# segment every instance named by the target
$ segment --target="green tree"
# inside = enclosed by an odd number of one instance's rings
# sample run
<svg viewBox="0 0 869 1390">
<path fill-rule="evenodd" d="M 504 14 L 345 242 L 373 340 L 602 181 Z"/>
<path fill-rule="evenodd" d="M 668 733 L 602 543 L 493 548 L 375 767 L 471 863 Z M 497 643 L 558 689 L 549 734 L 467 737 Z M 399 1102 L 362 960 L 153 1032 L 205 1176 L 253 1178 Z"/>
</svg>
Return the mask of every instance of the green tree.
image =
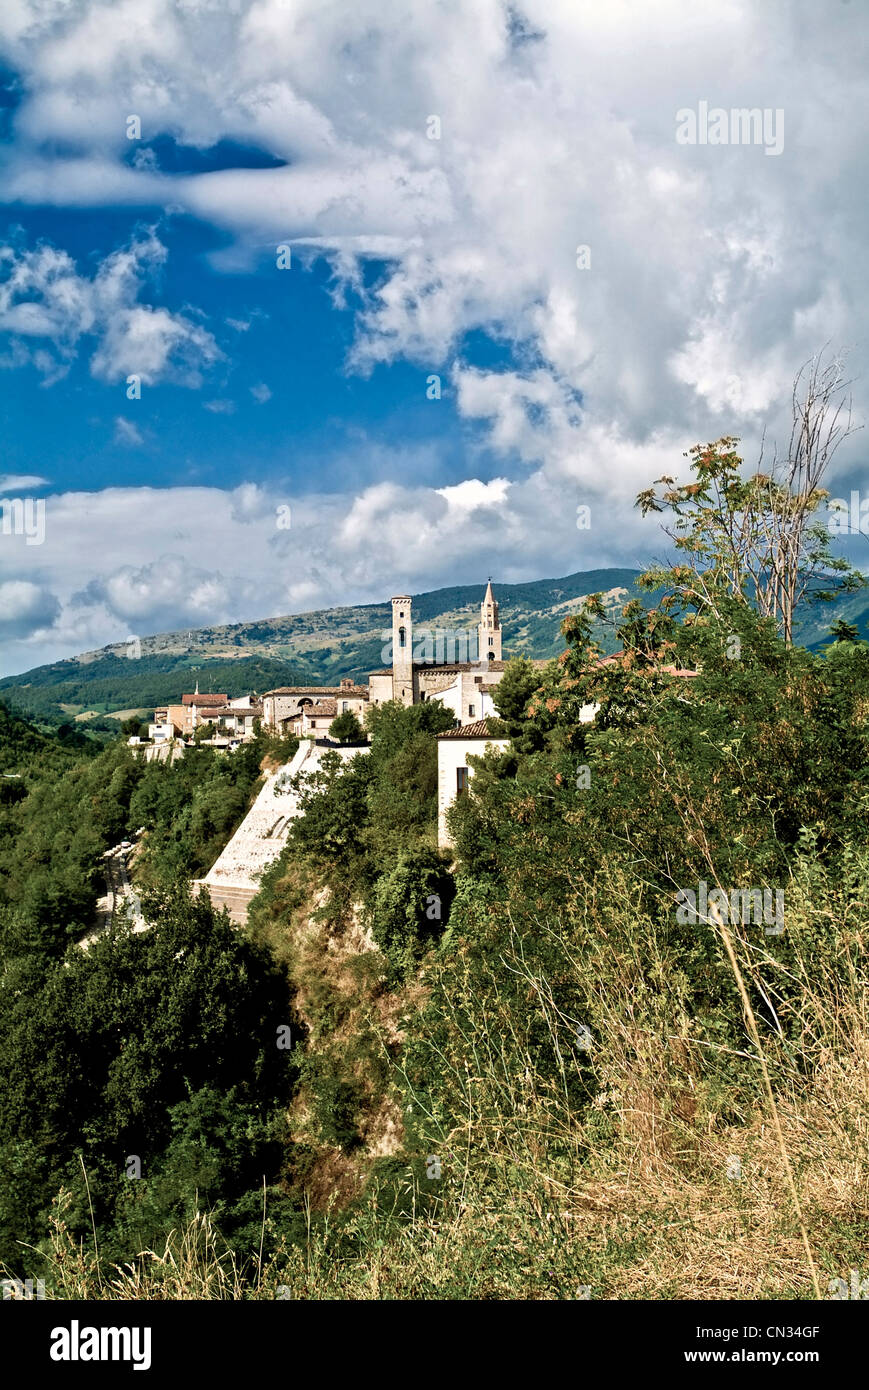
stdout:
<svg viewBox="0 0 869 1390">
<path fill-rule="evenodd" d="M 542 673 L 536 670 L 531 660 L 523 655 L 509 660 L 506 664 L 501 678 L 494 690 L 493 701 L 501 719 L 501 728 L 522 751 L 532 751 L 533 741 L 529 742 L 533 732 L 527 718 L 527 708 L 533 694 L 540 688 L 543 678 Z M 491 721 L 490 726 L 495 732 L 498 726 L 495 721 Z"/>
<path fill-rule="evenodd" d="M 851 431 L 849 411 L 840 397 L 845 388 L 839 361 L 825 366 L 815 358 L 806 377 L 798 376 L 794 389 L 794 427 L 787 457 L 774 463 L 770 471 L 744 476 L 735 436 L 727 436 L 687 451 L 693 480 L 681 485 L 665 474 L 636 498 L 642 512 L 669 512 L 673 520 L 664 530 L 686 562 L 666 568 L 652 568 L 639 581 L 647 588 L 673 586 L 667 604 L 722 613 L 722 596 L 757 606 L 762 615 L 773 619 L 786 642 L 793 641 L 795 612 L 800 602 L 824 602 L 861 587 L 864 578 L 841 556 L 833 555 L 829 528 L 816 516 L 829 494 L 820 484 L 838 445 Z"/>
<path fill-rule="evenodd" d="M 31 956 L 7 967 L 0 984 L 0 1169 L 19 1166 L 28 1145 L 36 1145 L 45 1161 L 36 1168 L 43 1186 L 29 1198 L 28 1222 L 17 1227 L 17 1239 L 39 1239 L 39 1218 L 62 1181 L 73 1184 L 79 1198 L 75 1218 L 85 1235 L 90 1225 L 78 1154 L 85 1158 L 98 1222 L 111 1225 L 126 1155 L 139 1155 L 148 1178 L 169 1163 L 176 1192 L 184 1185 L 177 1140 L 180 1112 L 203 1087 L 227 1098 L 234 1110 L 229 1156 L 243 1167 L 242 1183 L 263 1177 L 242 1164 L 243 1137 L 257 1115 L 257 1125 L 290 1097 L 295 1075 L 294 1058 L 276 1047 L 277 1029 L 288 1021 L 287 981 L 265 950 L 252 945 L 201 896 L 193 902 L 184 888 L 144 898 L 147 931 L 116 927 L 92 943 L 87 952 L 74 947 L 64 961 L 46 965 Z M 198 1168 L 187 1165 L 186 1197 L 194 1199 L 196 1179 L 208 1168 L 213 1192 L 237 1191 L 231 1168 L 218 1173 L 202 1144 Z M 6 1247 L 0 1255 L 16 1260 L 18 1251 Z M 263 1131 L 258 1133 L 248 1156 L 254 1155 Z M 12 1212 L 9 1222 L 21 1221 L 21 1212 Z M 272 1152 L 272 1174 L 279 1154 Z"/>
<path fill-rule="evenodd" d="M 416 966 L 427 945 L 436 940 L 444 928 L 453 894 L 453 881 L 447 870 L 443 857 L 434 851 L 423 848 L 400 854 L 393 868 L 378 879 L 374 893 L 371 917 L 373 937 L 389 960 L 393 982 L 405 978 Z"/>
<path fill-rule="evenodd" d="M 330 736 L 342 744 L 356 744 L 364 742 L 365 736 L 362 725 L 355 714 L 351 711 L 347 710 L 336 716 L 330 726 Z"/>
<path fill-rule="evenodd" d="M 830 626 L 830 633 L 834 642 L 839 643 L 857 643 L 859 639 L 859 630 L 857 626 L 848 622 L 843 618 L 839 618 Z"/>
</svg>

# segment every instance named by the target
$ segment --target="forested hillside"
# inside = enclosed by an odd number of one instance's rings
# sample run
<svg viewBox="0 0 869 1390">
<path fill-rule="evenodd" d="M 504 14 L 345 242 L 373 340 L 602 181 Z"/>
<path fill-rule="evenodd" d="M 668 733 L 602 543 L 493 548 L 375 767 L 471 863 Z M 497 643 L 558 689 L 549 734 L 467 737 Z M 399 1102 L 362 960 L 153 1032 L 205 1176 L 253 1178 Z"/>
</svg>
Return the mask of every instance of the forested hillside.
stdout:
<svg viewBox="0 0 869 1390">
<path fill-rule="evenodd" d="M 135 660 L 110 652 L 85 663 L 66 661 L 39 668 L 21 677 L 0 681 L 0 697 L 31 718 L 44 720 L 49 726 L 68 722 L 78 714 L 97 715 L 120 710 L 143 710 L 150 714 L 158 704 L 179 700 L 182 692 L 198 683 L 202 692 L 223 691 L 233 696 L 284 684 L 305 683 L 313 678 L 301 666 L 269 658 L 249 657 L 239 661 L 207 660 L 192 664 L 189 658 L 180 655 L 146 654 Z M 87 717 L 88 731 L 117 732 L 119 723 Z"/>
<path fill-rule="evenodd" d="M 864 1119 L 869 648 L 845 637 L 822 658 L 785 645 L 749 608 L 723 621 L 650 632 L 626 620 L 624 664 L 590 665 L 589 628 L 580 618 L 565 622 L 566 652 L 544 679 L 516 661 L 498 692 L 510 750 L 485 756 L 453 815 L 456 861 L 435 849 L 436 732 L 450 722 L 436 704 L 377 709 L 369 755 L 327 770 L 306 791 L 306 811 L 253 907 L 249 932 L 235 930 L 185 891 L 187 873 L 202 872 L 250 800 L 265 748 L 246 749 L 234 760 L 202 748 L 176 768 L 137 764 L 126 747 L 68 752 L 15 725 L 22 759 L 43 758 L 28 778 L 29 794 L 2 806 L 2 994 L 0 998 L 0 1241 L 9 1269 L 97 1295 L 96 1280 L 207 1210 L 216 1247 L 232 1251 L 241 1291 L 255 1292 L 261 1239 L 268 1297 L 282 1283 L 297 1296 L 367 1296 L 372 1290 L 398 1297 L 575 1297 L 578 1285 L 605 1297 L 795 1297 L 812 1293 L 801 1219 L 821 1281 L 865 1260 L 867 1195 L 860 1157 Z M 143 824 L 148 829 L 139 874 L 152 929 L 137 935 L 118 927 L 84 951 L 72 942 L 88 926 L 100 850 Z M 680 920 L 679 891 L 700 885 L 784 890 L 785 928 Z M 800 1203 L 793 1203 L 740 990 L 744 987 L 770 1075 Z M 225 1289 L 202 1249 L 180 1295 Z M 171 1266 L 150 1261 L 137 1275 L 140 1294 L 170 1279 Z M 690 681 L 659 670 L 661 646 L 684 668 L 702 672 Z M 602 706 L 596 726 L 577 724 L 577 710 L 590 698 Z M 98 1226 L 100 1274 L 92 1244 L 88 1190 Z M 83 1264 L 60 1259 L 83 1241 Z"/>
<path fill-rule="evenodd" d="M 44 1277 L 52 1295 L 111 1297 L 794 1299 L 821 1297 L 869 1260 L 867 938 L 869 927 L 869 648 L 851 624 L 837 622 L 817 655 L 782 637 L 779 618 L 758 611 L 764 596 L 724 559 L 735 528 L 708 525 L 709 479 L 732 483 L 736 466 L 722 440 L 694 461 L 702 484 L 668 496 L 686 512 L 686 563 L 644 576 L 659 604 L 625 603 L 608 638 L 620 655 L 604 663 L 595 634 L 614 617 L 595 596 L 561 621 L 561 652 L 542 670 L 517 657 L 497 687 L 493 739 L 448 816 L 454 847 L 437 849 L 437 737 L 453 720 L 437 702 L 370 709 L 367 751 L 300 780 L 301 812 L 239 930 L 189 891 L 250 805 L 262 772 L 294 748 L 260 737 L 234 754 L 192 748 L 179 767 L 139 762 L 126 745 L 65 744 L 4 715 L 6 795 L 0 811 L 0 1259 L 20 1277 Z M 84 948 L 105 847 L 142 829 L 134 870 L 148 929 L 117 925 Z M 853 577 L 834 565 L 824 577 L 830 588 Z"/>
</svg>

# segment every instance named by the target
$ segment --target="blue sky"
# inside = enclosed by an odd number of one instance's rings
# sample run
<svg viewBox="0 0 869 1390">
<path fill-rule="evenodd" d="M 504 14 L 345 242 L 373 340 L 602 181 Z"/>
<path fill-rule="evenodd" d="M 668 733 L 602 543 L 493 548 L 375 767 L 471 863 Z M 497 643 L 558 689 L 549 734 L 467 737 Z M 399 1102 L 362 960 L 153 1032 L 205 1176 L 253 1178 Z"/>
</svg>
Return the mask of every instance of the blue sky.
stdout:
<svg viewBox="0 0 869 1390">
<path fill-rule="evenodd" d="M 650 5 L 484 0 L 404 0 L 386 17 L 375 0 L 183 0 L 7 0 L 0 17 L 0 404 L 0 497 L 45 500 L 45 538 L 0 534 L 0 671 L 11 672 L 138 634 L 362 601 L 459 582 L 532 579 L 610 564 L 644 564 L 662 552 L 661 534 L 633 508 L 636 493 L 663 472 L 678 472 L 691 443 L 736 432 L 750 461 L 762 436 L 786 439 L 792 375 L 825 342 L 847 349 L 860 417 L 866 362 L 865 29 L 854 5 L 711 3 L 698 14 L 671 0 Z M 700 104 L 782 111 L 783 147 L 687 145 L 676 138 L 677 112 Z M 863 485 L 865 448 L 855 436 L 836 460 L 837 491 Z M 291 246 L 292 268 L 277 269 L 277 246 Z M 141 400 L 127 399 L 128 375 L 141 376 Z M 591 529 L 576 530 L 577 506 L 590 507 Z"/>
<path fill-rule="evenodd" d="M 31 363 L 15 370 L 15 390 L 2 393 L 5 472 L 39 473 L 50 458 L 54 477 L 70 488 L 102 489 L 118 482 L 164 487 L 182 482 L 224 488 L 242 480 L 286 486 L 295 494 L 342 486 L 347 452 L 353 452 L 357 484 L 381 480 L 385 462 L 358 449 L 361 439 L 400 440 L 409 446 L 438 445 L 427 464 L 420 453 L 421 483 L 460 482 L 468 433 L 457 419 L 446 381 L 440 402 L 427 399 L 427 372 L 405 361 L 378 365 L 366 376 L 348 372 L 345 362 L 353 340 L 354 303 L 336 309 L 330 296 L 333 273 L 323 259 L 279 273 L 273 246 L 238 274 L 214 270 L 208 255 L 223 239 L 195 218 L 165 216 L 158 207 L 132 217 L 118 208 L 70 214 L 53 208 L 8 209 L 4 241 L 32 246 L 43 240 L 66 249 L 83 273 L 147 228 L 154 228 L 169 255 L 149 286 L 169 312 L 181 314 L 193 303 L 198 321 L 212 334 L 222 354 L 195 392 L 168 379 L 128 401 L 125 378 L 113 384 L 93 377 L 85 350 L 60 380 L 46 385 L 45 374 Z M 466 358 L 479 364 L 496 361 L 500 350 L 487 336 L 469 334 L 463 347 Z M 143 437 L 141 446 L 117 431 L 119 417 Z M 372 261 L 365 270 L 372 281 L 383 274 L 383 265 Z"/>
</svg>

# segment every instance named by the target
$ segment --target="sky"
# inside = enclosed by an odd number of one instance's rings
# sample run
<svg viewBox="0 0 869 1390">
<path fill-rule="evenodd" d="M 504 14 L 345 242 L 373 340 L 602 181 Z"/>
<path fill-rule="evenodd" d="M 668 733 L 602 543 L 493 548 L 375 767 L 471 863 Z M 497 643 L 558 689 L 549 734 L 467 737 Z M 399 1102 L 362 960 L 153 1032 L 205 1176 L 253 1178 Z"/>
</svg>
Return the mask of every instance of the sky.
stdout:
<svg viewBox="0 0 869 1390">
<path fill-rule="evenodd" d="M 866 98 L 869 26 L 858 2 L 645 0 L 181 0 L 2 0 L 0 22 L 0 499 L 19 501 L 0 535 L 0 675 L 152 632 L 260 618 L 463 583 L 518 582 L 609 565 L 643 565 L 666 554 L 666 538 L 634 505 L 636 494 L 663 473 L 686 475 L 684 452 L 697 442 L 738 434 L 746 461 L 788 436 L 793 375 L 823 345 L 846 353 L 857 423 L 865 419 L 867 290 Z M 866 431 L 850 438 L 835 460 L 834 494 L 865 487 Z M 767 123 L 724 144 L 709 112 L 760 110 Z"/>
</svg>

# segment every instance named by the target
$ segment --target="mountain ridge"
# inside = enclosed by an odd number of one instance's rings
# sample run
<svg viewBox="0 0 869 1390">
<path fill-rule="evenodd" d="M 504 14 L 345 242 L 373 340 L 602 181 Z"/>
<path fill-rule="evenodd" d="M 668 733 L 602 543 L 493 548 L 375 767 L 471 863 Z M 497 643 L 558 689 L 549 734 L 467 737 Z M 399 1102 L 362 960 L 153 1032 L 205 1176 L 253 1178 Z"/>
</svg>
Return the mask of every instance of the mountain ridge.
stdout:
<svg viewBox="0 0 869 1390">
<path fill-rule="evenodd" d="M 339 606 L 236 623 L 177 629 L 108 645 L 0 679 L 0 697 L 22 714 L 56 724 L 75 719 L 106 730 L 113 726 L 99 722 L 113 715 L 150 710 L 199 683 L 201 689 L 234 695 L 284 684 L 334 684 L 342 675 L 361 680 L 384 664 L 383 646 L 391 627 L 391 606 L 388 599 L 377 603 Z M 504 654 L 548 658 L 561 651 L 560 622 L 588 594 L 601 592 L 609 618 L 616 619 L 630 597 L 652 608 L 660 595 L 638 589 L 639 568 L 609 567 L 517 583 L 493 582 L 502 624 Z M 423 591 L 412 596 L 414 633 L 427 626 L 461 629 L 476 627 L 486 582 Z M 861 636 L 869 636 L 869 607 L 862 591 L 817 609 L 803 608 L 798 625 L 798 641 L 815 651 L 829 640 L 829 625 L 839 616 L 857 624 Z M 613 626 L 597 626 L 596 636 L 606 652 L 616 649 Z"/>
<path fill-rule="evenodd" d="M 334 682 L 341 675 L 363 678 L 383 664 L 384 633 L 391 629 L 391 606 L 388 599 L 379 603 L 340 606 L 237 623 L 178 629 L 108 645 L 0 679 L 0 696 L 21 711 L 53 722 L 150 707 L 176 696 L 199 680 L 200 689 L 238 694 L 247 689 L 262 691 L 279 684 Z M 628 597 L 637 596 L 649 605 L 652 599 L 635 588 L 638 569 L 614 567 L 519 583 L 493 583 L 499 605 L 506 655 L 553 656 L 561 649 L 560 620 L 589 593 L 604 592 L 609 613 L 616 618 Z M 412 595 L 414 630 L 429 626 L 463 629 L 476 627 L 486 582 L 456 585 Z M 603 629 L 600 638 L 605 645 L 609 634 Z"/>
</svg>

